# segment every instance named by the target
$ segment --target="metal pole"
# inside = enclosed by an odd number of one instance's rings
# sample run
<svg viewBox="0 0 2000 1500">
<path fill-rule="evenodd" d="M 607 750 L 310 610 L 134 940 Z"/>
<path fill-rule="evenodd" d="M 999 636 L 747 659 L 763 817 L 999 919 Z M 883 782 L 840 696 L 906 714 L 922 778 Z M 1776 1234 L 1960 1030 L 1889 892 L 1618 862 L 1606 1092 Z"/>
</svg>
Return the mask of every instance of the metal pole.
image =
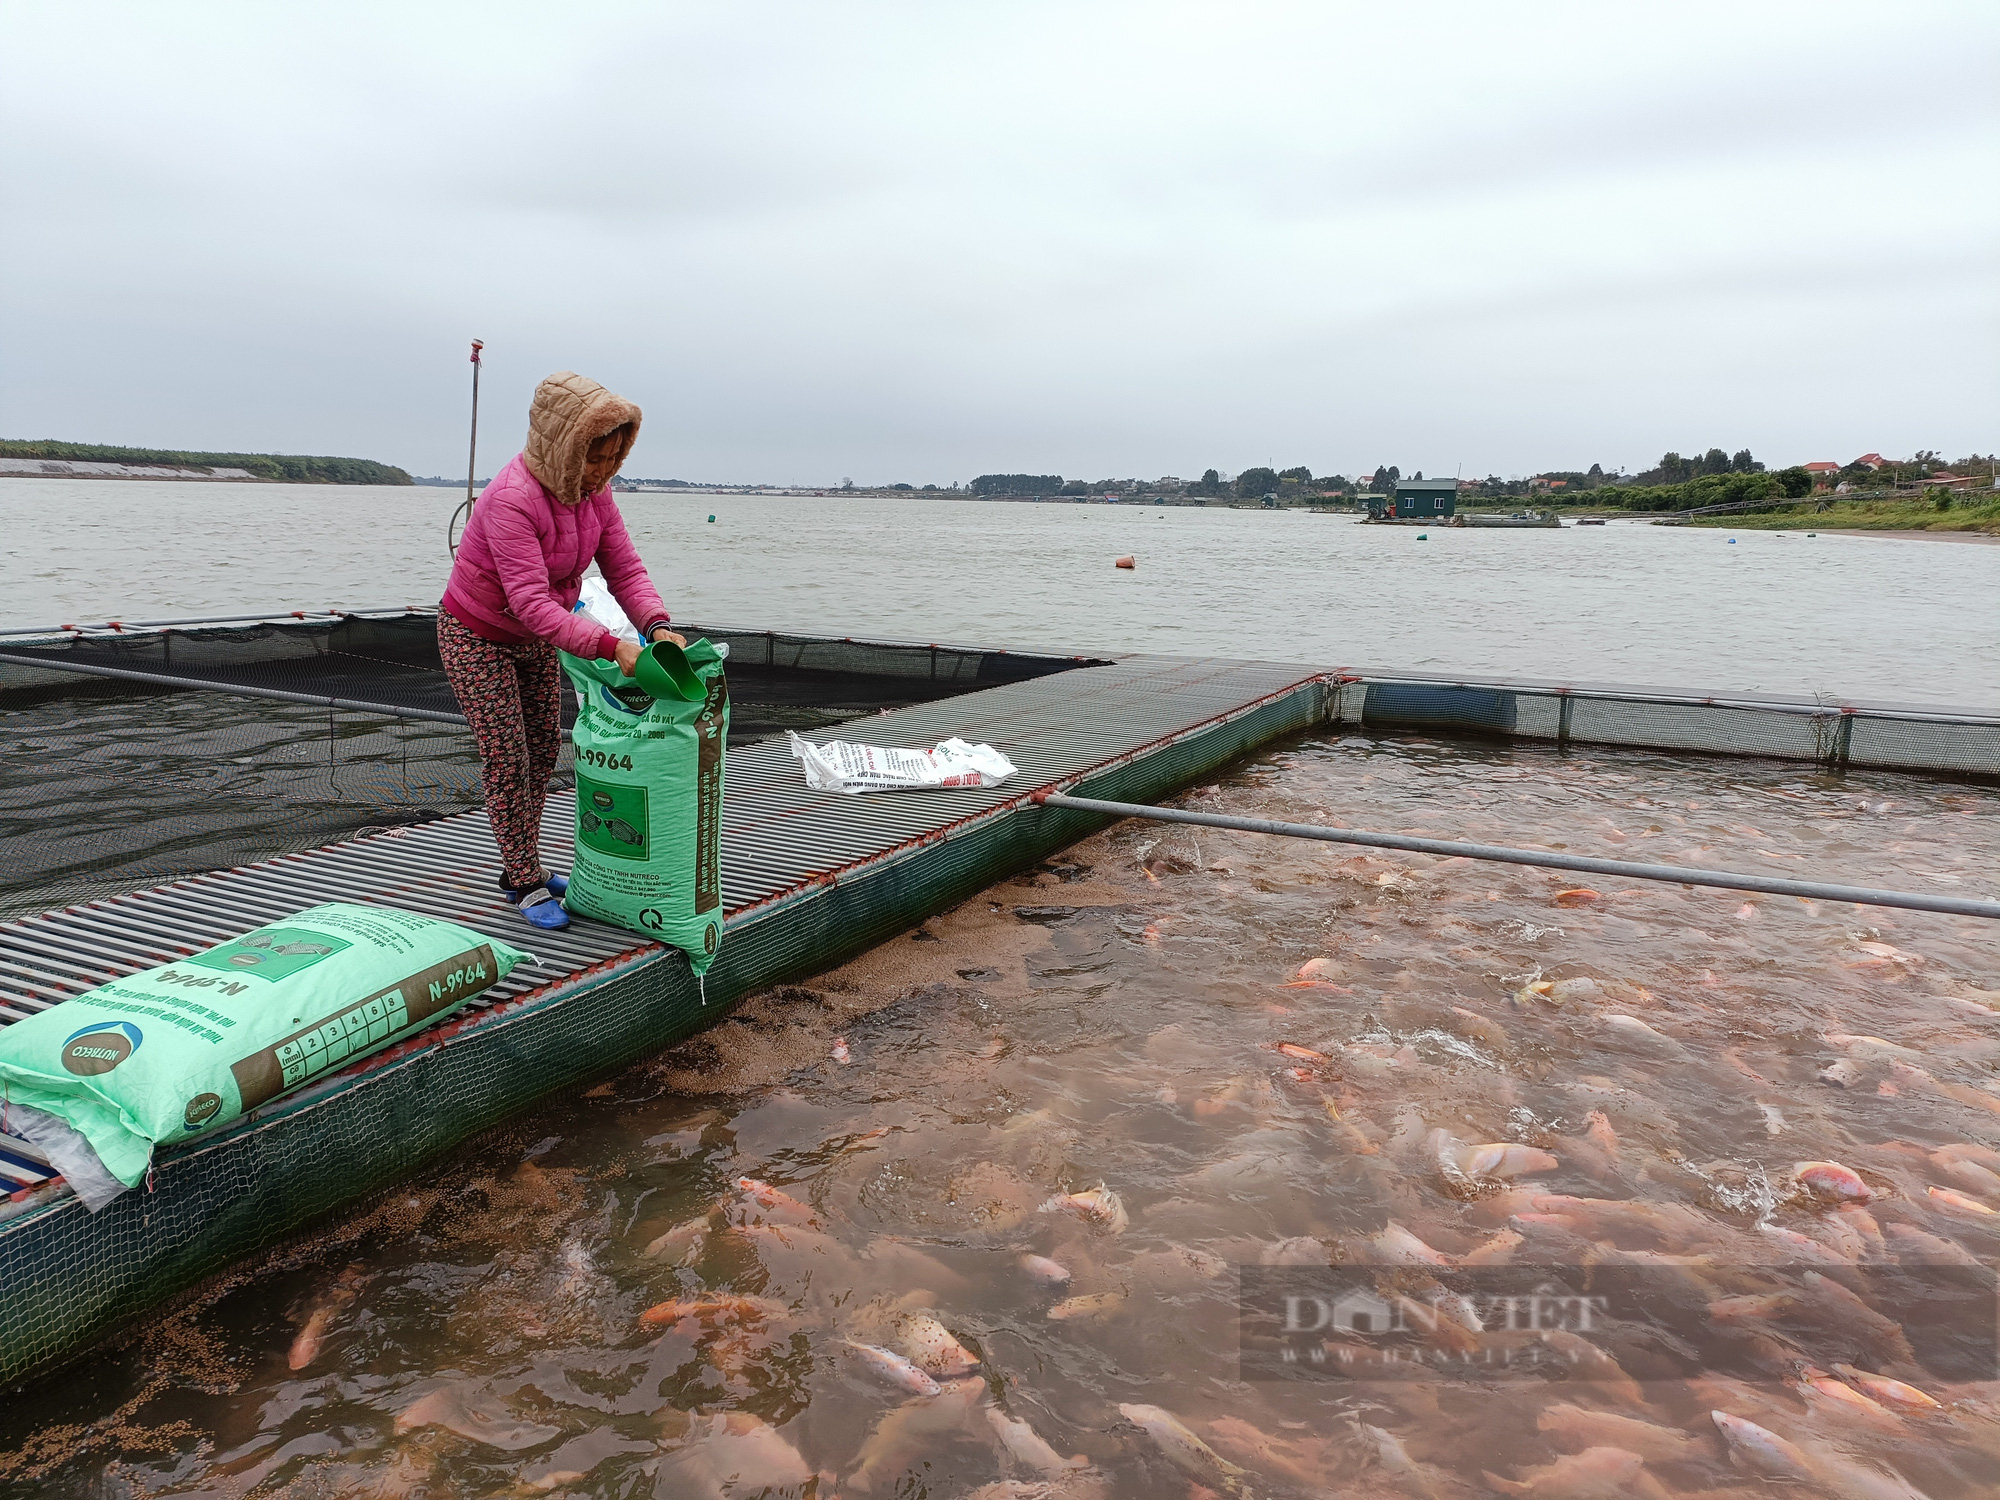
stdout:
<svg viewBox="0 0 2000 1500">
<path fill-rule="evenodd" d="M 1589 858 L 1528 850 L 1203 813 L 1037 791 L 1029 799 L 1040 805 L 1111 815 L 1447 856 L 1454 856 L 1621 877 L 1880 906 L 2000 920 L 2000 902 L 1770 878 L 1722 871 Z"/>
<path fill-rule="evenodd" d="M 471 422 L 471 431 L 469 447 L 467 489 L 466 503 L 469 510 L 474 500 L 474 487 L 476 470 L 477 422 L 481 362 L 482 340 L 474 339 L 471 343 L 470 360 L 473 368 Z"/>
</svg>

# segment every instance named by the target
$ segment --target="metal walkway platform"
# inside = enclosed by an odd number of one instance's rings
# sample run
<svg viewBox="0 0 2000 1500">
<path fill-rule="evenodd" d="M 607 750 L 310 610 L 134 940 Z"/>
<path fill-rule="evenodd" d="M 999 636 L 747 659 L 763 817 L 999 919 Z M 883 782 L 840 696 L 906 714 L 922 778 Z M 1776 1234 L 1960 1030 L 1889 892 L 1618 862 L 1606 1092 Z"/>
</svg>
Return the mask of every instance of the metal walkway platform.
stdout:
<svg viewBox="0 0 2000 1500">
<path fill-rule="evenodd" d="M 532 948 L 538 956 L 460 1016 L 158 1157 L 153 1189 L 130 1192 L 94 1216 L 59 1184 L 0 1201 L 0 1380 L 72 1354 L 166 1299 L 332 1210 L 386 1187 L 452 1146 L 556 1092 L 580 1086 L 714 1023 L 740 995 L 835 964 L 1094 831 L 1107 819 L 1032 807 L 1028 794 L 1050 785 L 1117 800 L 1154 801 L 1275 737 L 1323 722 L 1330 706 L 1328 679 L 1312 668 L 1214 659 L 1140 656 L 1023 681 L 864 720 L 844 737 L 924 746 L 951 735 L 996 744 L 1022 773 L 1003 787 L 850 797 L 808 790 L 794 760 L 774 741 L 729 756 L 722 861 L 728 936 L 703 988 L 677 953 L 618 929 L 580 921 L 564 934 L 530 934 L 497 896 L 497 855 L 483 814 L 462 815 L 0 926 L 0 1020 L 18 1019 L 121 974 L 188 955 L 250 927 L 327 900 L 371 901 L 443 917 Z M 552 863 L 567 865 L 574 805 L 567 794 L 550 802 L 543 839 Z"/>
</svg>

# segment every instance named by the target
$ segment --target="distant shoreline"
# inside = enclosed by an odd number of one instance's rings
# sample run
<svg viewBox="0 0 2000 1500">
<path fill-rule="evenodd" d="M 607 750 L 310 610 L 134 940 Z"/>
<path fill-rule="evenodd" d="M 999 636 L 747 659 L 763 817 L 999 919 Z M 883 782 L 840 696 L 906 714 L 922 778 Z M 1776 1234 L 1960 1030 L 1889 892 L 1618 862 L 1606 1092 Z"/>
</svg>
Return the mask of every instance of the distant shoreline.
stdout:
<svg viewBox="0 0 2000 1500">
<path fill-rule="evenodd" d="M 43 478 L 132 479 L 178 482 L 246 482 L 407 486 L 411 477 L 400 468 L 370 460 L 334 456 L 169 450 L 80 443 L 54 439 L 0 439 L 0 478 Z"/>
<path fill-rule="evenodd" d="M 0 459 L 0 481 L 13 479 L 26 480 L 152 481 L 157 482 L 285 485 L 305 487 L 340 488 L 375 482 L 325 479 L 296 479 L 225 470 L 208 472 L 153 466 L 53 461 Z M 397 484 L 377 487 L 404 487 Z"/>
<path fill-rule="evenodd" d="M 1931 506 L 1902 505 L 1888 506 L 1845 505 L 1826 511 L 1781 515 L 1764 512 L 1734 515 L 1712 515 L 1670 520 L 1666 524 L 1690 529 L 1797 533 L 1814 532 L 1887 536 L 1993 540 L 2000 536 L 2000 501 L 1966 504 L 1978 496 L 1967 496 L 1951 509 L 1942 512 Z"/>
<path fill-rule="evenodd" d="M 199 471 L 159 466 L 0 458 L 0 479 L 166 480 L 171 481 L 233 483 L 251 482 L 304 483 L 325 481 L 300 481 L 272 480 L 240 470 Z"/>
</svg>

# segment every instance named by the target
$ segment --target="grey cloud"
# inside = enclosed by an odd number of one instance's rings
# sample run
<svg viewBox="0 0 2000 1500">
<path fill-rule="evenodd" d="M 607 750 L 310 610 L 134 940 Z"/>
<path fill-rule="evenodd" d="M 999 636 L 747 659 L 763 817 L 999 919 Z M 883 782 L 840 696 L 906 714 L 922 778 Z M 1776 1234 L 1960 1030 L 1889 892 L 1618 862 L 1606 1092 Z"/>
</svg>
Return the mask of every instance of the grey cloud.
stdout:
<svg viewBox="0 0 2000 1500">
<path fill-rule="evenodd" d="M 1982 262 L 2000 214 L 1982 191 L 1997 152 L 1986 69 L 1995 13 L 1958 6 L 1523 5 L 917 5 L 244 8 L 186 4 L 17 12 L 0 55 L 0 187 L 14 211 L 0 250 L 0 402 L 9 431 L 115 441 L 363 452 L 436 473 L 462 461 L 464 340 L 488 338 L 493 441 L 512 442 L 528 389 L 550 367 L 585 368 L 648 407 L 641 469 L 690 477 L 890 477 L 939 482 L 993 467 L 1158 474 L 1289 453 L 1332 468 L 1439 446 L 1479 469 L 1646 457 L 1724 409 L 1800 447 L 1842 447 L 1853 423 L 1934 424 L 1925 446 L 1988 445 L 1996 382 L 1981 336 L 1992 281 Z M 1925 367 L 1800 359 L 1802 328 L 1889 344 L 1926 339 Z"/>
</svg>

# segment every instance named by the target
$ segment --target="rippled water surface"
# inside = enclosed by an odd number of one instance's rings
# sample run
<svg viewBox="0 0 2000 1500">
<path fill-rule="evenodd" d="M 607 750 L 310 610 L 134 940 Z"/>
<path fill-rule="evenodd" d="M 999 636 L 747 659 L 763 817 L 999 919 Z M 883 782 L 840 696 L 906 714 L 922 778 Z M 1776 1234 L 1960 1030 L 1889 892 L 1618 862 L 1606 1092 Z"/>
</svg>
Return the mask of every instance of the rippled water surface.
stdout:
<svg viewBox="0 0 2000 1500">
<path fill-rule="evenodd" d="M 620 497 L 621 510 L 670 608 L 685 620 L 824 633 L 1076 650 L 1195 652 L 1316 664 L 1842 696 L 1992 709 L 2000 700 L 2000 546 L 1846 536 L 1670 529 L 1629 522 L 1555 532 L 1367 527 L 1346 516 L 1135 506 L 645 494 Z M 0 479 L 0 625 L 436 602 L 449 572 L 444 526 L 460 494 L 444 489 Z M 1113 571 L 1118 554 L 1137 554 L 1136 571 Z"/>
<path fill-rule="evenodd" d="M 1992 1259 L 2000 1245 L 2000 964 L 1990 929 L 1959 919 L 1609 881 L 1586 892 L 1547 872 L 1124 824 L 829 974 L 753 998 L 728 1024 L 466 1153 L 313 1241 L 241 1273 L 131 1344 L 11 1396 L 0 1423 L 13 1493 L 46 1495 L 1113 1496 L 1194 1495 L 1990 1495 L 2000 1488 L 2000 1383 L 1972 1333 L 1935 1327 L 1928 1266 Z M 1999 796 L 1900 777 L 1348 738 L 1283 747 L 1184 799 L 1200 807 L 1991 896 L 2000 885 Z M 1271 1266 L 1361 1269 L 1380 1294 L 1425 1299 L 1506 1265 L 1587 1267 L 1646 1279 L 1644 1306 L 1612 1315 L 1587 1358 L 1574 1335 L 1436 1329 L 1402 1370 L 1247 1382 L 1239 1365 L 1238 1273 Z M 914 1352 L 944 1379 L 933 1396 L 897 1389 L 856 1345 Z M 1466 1356 L 1522 1348 L 1560 1356 L 1518 1371 Z M 1886 1374 L 1941 1404 L 1898 1406 Z M 1733 1462 L 1712 1411 L 1741 1423 Z"/>
</svg>

